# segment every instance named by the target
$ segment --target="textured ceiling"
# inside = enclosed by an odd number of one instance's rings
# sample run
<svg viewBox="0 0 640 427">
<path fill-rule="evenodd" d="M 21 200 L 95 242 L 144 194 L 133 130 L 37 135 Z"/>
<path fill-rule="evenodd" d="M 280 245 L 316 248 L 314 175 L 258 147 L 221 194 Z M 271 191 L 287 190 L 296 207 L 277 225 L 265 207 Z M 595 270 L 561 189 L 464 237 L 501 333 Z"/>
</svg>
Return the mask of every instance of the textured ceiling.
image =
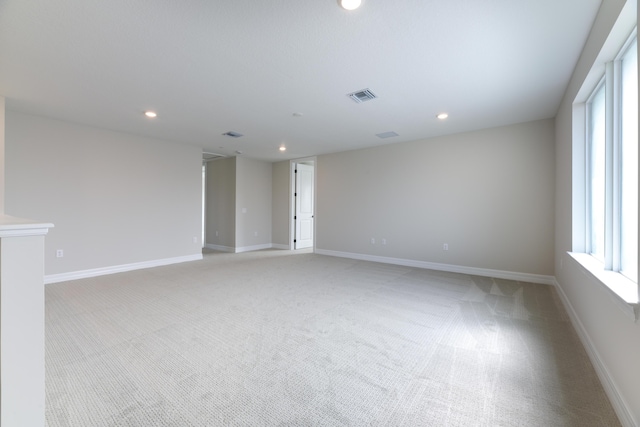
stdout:
<svg viewBox="0 0 640 427">
<path fill-rule="evenodd" d="M 198 146 L 207 151 L 229 155 L 240 149 L 245 156 L 272 161 L 406 141 L 545 118 L 554 116 L 598 9 L 601 0 L 413 0 L 397 1 L 365 0 L 361 8 L 351 13 L 340 8 L 335 0 L 233 0 L 112 0 L 108 1 L 82 0 L 0 0 L 0 95 L 6 96 L 8 109 Z M 379 98 L 358 105 L 345 95 L 369 87 Z M 158 118 L 150 121 L 141 114 L 148 108 L 158 112 Z M 374 135 L 393 130 L 398 136 L 382 140 Z M 451 114 L 445 122 L 434 118 L 442 110 Z M 234 130 L 245 136 L 235 139 L 221 135 Z M 277 151 L 280 144 L 287 144 L 287 152 Z"/>
</svg>

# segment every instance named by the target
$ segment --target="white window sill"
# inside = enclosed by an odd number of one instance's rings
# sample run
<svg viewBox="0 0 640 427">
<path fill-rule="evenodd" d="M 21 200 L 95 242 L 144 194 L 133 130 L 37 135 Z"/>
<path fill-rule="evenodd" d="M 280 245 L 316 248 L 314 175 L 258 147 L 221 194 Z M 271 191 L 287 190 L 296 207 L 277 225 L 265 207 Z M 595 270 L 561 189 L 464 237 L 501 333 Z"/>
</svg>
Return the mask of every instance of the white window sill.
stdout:
<svg viewBox="0 0 640 427">
<path fill-rule="evenodd" d="M 604 269 L 602 264 L 589 254 L 569 252 L 567 253 L 575 260 L 607 290 L 612 298 L 624 312 L 636 321 L 640 320 L 640 306 L 638 285 L 623 275 L 617 272 L 609 271 Z"/>
</svg>

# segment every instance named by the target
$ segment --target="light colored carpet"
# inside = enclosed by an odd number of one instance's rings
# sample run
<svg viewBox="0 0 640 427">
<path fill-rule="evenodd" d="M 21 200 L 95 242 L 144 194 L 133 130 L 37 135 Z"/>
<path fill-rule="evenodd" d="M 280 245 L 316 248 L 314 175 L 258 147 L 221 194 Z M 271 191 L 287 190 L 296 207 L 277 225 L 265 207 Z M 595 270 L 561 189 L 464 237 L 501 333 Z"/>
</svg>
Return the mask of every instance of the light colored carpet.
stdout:
<svg viewBox="0 0 640 427">
<path fill-rule="evenodd" d="M 50 285 L 46 286 L 46 418 L 49 426 L 574 426 L 615 426 L 619 423 L 553 287 L 321 256 L 310 253 L 271 250 L 241 254 L 208 254 L 200 261 Z"/>
</svg>

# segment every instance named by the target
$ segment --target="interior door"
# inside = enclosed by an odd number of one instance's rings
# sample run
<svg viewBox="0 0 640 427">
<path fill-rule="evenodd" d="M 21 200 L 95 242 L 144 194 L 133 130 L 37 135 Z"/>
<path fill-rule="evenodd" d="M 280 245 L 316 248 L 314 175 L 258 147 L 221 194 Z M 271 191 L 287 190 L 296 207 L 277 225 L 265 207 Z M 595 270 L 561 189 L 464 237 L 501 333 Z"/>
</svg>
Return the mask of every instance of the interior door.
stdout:
<svg viewBox="0 0 640 427">
<path fill-rule="evenodd" d="M 296 207 L 294 220 L 295 222 L 295 228 L 294 245 L 295 249 L 313 247 L 314 216 L 314 166 L 299 163 L 296 166 L 296 171 L 295 175 L 296 179 L 295 202 Z"/>
</svg>

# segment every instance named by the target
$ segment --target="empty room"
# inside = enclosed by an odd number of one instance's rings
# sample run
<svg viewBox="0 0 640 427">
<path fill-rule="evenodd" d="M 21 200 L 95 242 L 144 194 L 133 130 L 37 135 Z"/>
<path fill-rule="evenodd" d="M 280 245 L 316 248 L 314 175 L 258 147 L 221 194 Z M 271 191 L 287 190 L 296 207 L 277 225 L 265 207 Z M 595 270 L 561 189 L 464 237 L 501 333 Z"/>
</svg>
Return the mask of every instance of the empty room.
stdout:
<svg viewBox="0 0 640 427">
<path fill-rule="evenodd" d="M 640 289 L 638 285 L 638 141 L 637 0 L 467 0 L 386 2 L 376 0 L 112 2 L 0 0 L 0 405 L 0 424 L 9 426 L 640 426 Z"/>
</svg>

